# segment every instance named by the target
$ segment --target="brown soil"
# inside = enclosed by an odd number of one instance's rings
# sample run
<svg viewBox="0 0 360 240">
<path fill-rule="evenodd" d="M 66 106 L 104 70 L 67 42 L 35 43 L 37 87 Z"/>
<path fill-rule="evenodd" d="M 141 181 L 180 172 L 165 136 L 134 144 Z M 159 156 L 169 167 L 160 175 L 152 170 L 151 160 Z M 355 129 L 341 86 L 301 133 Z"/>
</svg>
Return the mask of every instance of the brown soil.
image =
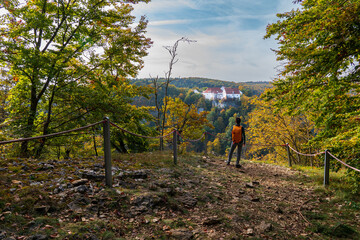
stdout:
<svg viewBox="0 0 360 240">
<path fill-rule="evenodd" d="M 93 160 L 85 161 L 51 162 L 52 166 L 41 169 L 36 161 L 27 161 L 26 170 L 20 170 L 8 163 L 3 161 L 0 182 L 3 187 L 0 198 L 0 239 L 10 238 L 19 239 L 52 239 L 274 239 L 356 239 L 360 221 L 360 211 L 356 208 L 345 208 L 343 202 L 333 202 L 326 191 L 318 191 L 321 186 L 315 188 L 311 178 L 300 172 L 284 167 L 246 161 L 240 169 L 233 165 L 227 166 L 223 159 L 199 156 L 180 160 L 178 166 L 159 167 L 143 170 L 138 160 L 134 159 L 130 162 L 122 161 L 121 166 L 114 159 L 114 165 L 120 167 L 114 177 L 114 185 L 112 189 L 105 188 L 103 181 L 85 180 L 82 171 L 91 169 L 94 164 L 101 165 L 101 159 L 95 164 Z M 37 189 L 32 178 L 41 178 L 41 172 L 44 176 Z M 124 168 L 131 170 L 124 173 Z M 76 170 L 70 167 L 76 165 Z"/>
</svg>

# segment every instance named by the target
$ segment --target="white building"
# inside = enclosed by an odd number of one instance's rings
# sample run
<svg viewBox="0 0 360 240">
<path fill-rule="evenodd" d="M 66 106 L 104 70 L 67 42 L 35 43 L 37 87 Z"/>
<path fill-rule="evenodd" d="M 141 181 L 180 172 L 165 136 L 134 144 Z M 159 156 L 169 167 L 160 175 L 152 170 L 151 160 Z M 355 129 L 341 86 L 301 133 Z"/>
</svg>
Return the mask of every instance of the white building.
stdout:
<svg viewBox="0 0 360 240">
<path fill-rule="evenodd" d="M 204 95 L 205 99 L 212 100 L 232 99 L 239 99 L 239 101 L 242 94 L 242 93 L 239 89 L 235 88 L 228 88 L 223 87 L 219 88 L 209 88 L 205 90 L 202 94 Z"/>
</svg>

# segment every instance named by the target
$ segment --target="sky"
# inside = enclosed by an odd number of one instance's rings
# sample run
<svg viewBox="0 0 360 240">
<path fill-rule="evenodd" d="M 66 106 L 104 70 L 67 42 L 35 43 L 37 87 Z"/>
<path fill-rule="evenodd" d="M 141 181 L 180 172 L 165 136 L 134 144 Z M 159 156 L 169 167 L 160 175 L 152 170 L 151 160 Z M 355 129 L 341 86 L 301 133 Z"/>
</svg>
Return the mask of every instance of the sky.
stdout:
<svg viewBox="0 0 360 240">
<path fill-rule="evenodd" d="M 270 81 L 276 77 L 279 64 L 276 60 L 275 53 L 270 49 L 277 49 L 277 44 L 275 38 L 263 40 L 266 33 L 266 26 L 278 20 L 275 14 L 287 12 L 300 6 L 293 4 L 293 0 L 153 0 L 147 4 L 143 3 L 135 5 L 133 14 L 138 17 L 145 15 L 149 22 L 146 36 L 152 38 L 153 44 L 149 51 L 149 55 L 144 58 L 144 67 L 138 74 L 137 78 L 164 77 L 169 68 L 170 55 L 163 46 L 172 46 L 178 39 L 185 37 L 196 42 L 191 43 L 181 42 L 177 48 L 178 61 L 173 68 L 172 77 L 199 77 L 238 82 L 259 81 Z"/>
</svg>

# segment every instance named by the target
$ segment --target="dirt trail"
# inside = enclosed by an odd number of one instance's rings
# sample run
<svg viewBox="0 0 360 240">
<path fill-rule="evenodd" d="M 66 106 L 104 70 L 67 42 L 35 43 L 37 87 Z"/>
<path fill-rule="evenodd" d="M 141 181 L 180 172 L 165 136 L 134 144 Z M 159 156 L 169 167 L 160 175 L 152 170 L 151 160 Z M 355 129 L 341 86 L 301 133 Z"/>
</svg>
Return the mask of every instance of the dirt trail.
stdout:
<svg viewBox="0 0 360 240">
<path fill-rule="evenodd" d="M 195 208 L 193 216 L 199 216 L 199 219 L 219 218 L 219 216 L 211 216 L 216 208 L 219 210 L 220 217 L 225 218 L 230 228 L 214 227 L 208 237 L 222 238 L 237 237 L 241 236 L 246 237 L 255 237 L 277 239 L 312 238 L 312 239 L 317 237 L 306 228 L 309 226 L 308 220 L 303 216 L 302 211 L 317 211 L 318 199 L 314 198 L 313 189 L 307 187 L 304 183 L 306 176 L 302 175 L 298 172 L 287 168 L 278 166 L 248 162 L 244 163 L 241 169 L 235 168 L 234 165 L 227 166 L 222 159 L 209 160 L 210 164 L 208 164 L 205 171 L 211 176 L 207 179 L 209 182 L 209 188 L 219 187 L 223 189 L 219 194 L 220 201 L 206 204 L 204 208 Z"/>
</svg>

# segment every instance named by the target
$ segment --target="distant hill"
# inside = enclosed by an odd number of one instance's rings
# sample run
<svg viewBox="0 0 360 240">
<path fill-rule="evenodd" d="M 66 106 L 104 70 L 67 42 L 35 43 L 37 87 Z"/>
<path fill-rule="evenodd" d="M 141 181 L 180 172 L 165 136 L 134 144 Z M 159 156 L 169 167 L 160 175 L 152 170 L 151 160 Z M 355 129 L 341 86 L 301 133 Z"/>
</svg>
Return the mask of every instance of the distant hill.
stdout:
<svg viewBox="0 0 360 240">
<path fill-rule="evenodd" d="M 218 87 L 222 87 L 222 86 L 226 87 L 237 88 L 241 86 L 244 93 L 249 96 L 256 95 L 260 95 L 267 88 L 272 88 L 272 84 L 269 82 L 263 81 L 265 82 L 233 82 L 204 78 L 192 77 L 187 78 L 173 78 L 171 81 L 171 85 L 174 85 L 176 87 L 181 88 L 198 89 L 202 91 L 207 88 Z M 137 85 L 151 85 L 153 81 L 153 78 L 143 78 L 141 79 L 131 79 L 131 82 Z M 159 82 L 165 82 L 165 78 L 159 78 Z"/>
</svg>

